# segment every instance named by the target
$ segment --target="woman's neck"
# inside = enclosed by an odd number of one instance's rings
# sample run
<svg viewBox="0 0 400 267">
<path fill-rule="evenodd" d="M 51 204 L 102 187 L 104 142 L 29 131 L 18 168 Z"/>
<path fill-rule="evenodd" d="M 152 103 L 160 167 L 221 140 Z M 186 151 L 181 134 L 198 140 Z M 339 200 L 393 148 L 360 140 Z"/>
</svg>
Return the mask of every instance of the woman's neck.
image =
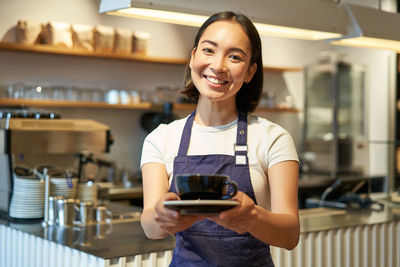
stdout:
<svg viewBox="0 0 400 267">
<path fill-rule="evenodd" d="M 196 111 L 195 120 L 197 124 L 204 126 L 218 126 L 227 124 L 233 121 L 237 118 L 238 114 L 237 109 L 235 103 L 228 103 L 225 101 L 219 101 L 215 102 L 207 100 L 202 100 L 200 96 Z"/>
</svg>

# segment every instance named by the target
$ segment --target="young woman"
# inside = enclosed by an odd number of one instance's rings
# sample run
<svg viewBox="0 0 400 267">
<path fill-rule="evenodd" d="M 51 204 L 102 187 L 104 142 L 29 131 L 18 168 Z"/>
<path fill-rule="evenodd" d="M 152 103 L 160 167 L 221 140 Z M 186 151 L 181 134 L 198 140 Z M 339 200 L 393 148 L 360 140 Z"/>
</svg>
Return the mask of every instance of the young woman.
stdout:
<svg viewBox="0 0 400 267">
<path fill-rule="evenodd" d="M 175 233 L 176 243 L 171 266 L 274 266 L 269 251 L 269 245 L 292 249 L 297 245 L 299 237 L 299 223 L 297 197 L 298 175 L 298 156 L 291 136 L 278 125 L 249 113 L 255 110 L 262 93 L 263 73 L 260 36 L 252 23 L 246 16 L 230 12 L 223 12 L 212 15 L 202 26 L 196 37 L 185 79 L 186 86 L 183 94 L 198 101 L 196 110 L 189 116 L 166 125 L 162 124 L 145 138 L 141 161 L 144 195 L 144 207 L 141 221 L 145 234 L 152 239 L 159 239 Z M 162 205 L 166 200 L 179 200 L 174 188 L 173 178 L 175 174 L 191 174 L 225 174 L 239 184 L 239 192 L 232 199 L 240 202 L 238 206 L 213 216 L 199 215 L 183 215 Z"/>
</svg>

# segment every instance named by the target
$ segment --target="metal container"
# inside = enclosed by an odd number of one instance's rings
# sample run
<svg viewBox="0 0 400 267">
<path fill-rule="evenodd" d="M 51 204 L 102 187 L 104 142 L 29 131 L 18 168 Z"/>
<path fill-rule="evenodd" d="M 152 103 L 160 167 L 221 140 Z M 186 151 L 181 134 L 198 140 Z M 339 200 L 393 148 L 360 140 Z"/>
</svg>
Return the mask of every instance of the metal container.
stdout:
<svg viewBox="0 0 400 267">
<path fill-rule="evenodd" d="M 80 207 L 79 211 L 80 215 L 80 221 L 82 225 L 92 224 L 94 221 L 94 205 L 92 201 L 81 201 L 80 203 Z"/>
<path fill-rule="evenodd" d="M 57 208 L 56 201 L 61 198 L 59 197 L 49 196 L 48 199 L 48 219 L 47 223 L 50 225 L 55 225 L 57 222 Z"/>
<path fill-rule="evenodd" d="M 111 219 L 111 212 L 108 211 L 106 206 L 102 205 L 95 207 L 95 212 L 96 222 L 99 223 L 104 223 Z"/>
<path fill-rule="evenodd" d="M 57 212 L 58 216 L 57 221 L 58 221 L 58 225 L 67 227 L 73 225 L 73 223 L 75 216 L 75 200 L 73 199 L 58 199 L 57 202 Z"/>
</svg>

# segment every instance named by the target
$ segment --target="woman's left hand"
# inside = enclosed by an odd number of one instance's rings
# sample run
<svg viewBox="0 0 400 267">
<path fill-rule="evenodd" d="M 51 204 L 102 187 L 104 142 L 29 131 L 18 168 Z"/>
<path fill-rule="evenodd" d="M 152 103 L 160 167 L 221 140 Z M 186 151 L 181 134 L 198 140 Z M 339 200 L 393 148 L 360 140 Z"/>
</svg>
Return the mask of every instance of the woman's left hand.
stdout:
<svg viewBox="0 0 400 267">
<path fill-rule="evenodd" d="M 224 227 L 234 231 L 240 234 L 242 234 L 249 231 L 250 229 L 256 222 L 258 214 L 254 201 L 246 194 L 240 191 L 238 191 L 236 195 L 231 199 L 239 202 L 239 205 L 231 209 L 224 211 L 217 215 L 208 217 L 206 218 L 215 222 Z"/>
</svg>

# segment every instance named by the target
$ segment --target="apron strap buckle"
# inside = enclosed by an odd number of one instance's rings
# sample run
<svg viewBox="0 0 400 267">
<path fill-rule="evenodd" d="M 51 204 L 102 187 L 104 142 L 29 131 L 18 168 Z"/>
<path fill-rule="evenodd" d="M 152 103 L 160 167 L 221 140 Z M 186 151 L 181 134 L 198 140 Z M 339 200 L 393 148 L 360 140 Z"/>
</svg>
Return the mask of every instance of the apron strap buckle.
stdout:
<svg viewBox="0 0 400 267">
<path fill-rule="evenodd" d="M 236 152 L 243 151 L 247 153 L 248 148 L 247 144 L 236 144 L 235 142 L 234 147 L 234 151 Z"/>
<path fill-rule="evenodd" d="M 246 165 L 248 164 L 248 160 L 247 153 L 248 148 L 247 144 L 242 145 L 244 144 L 239 145 L 235 143 L 234 145 L 235 157 L 235 165 Z"/>
</svg>

